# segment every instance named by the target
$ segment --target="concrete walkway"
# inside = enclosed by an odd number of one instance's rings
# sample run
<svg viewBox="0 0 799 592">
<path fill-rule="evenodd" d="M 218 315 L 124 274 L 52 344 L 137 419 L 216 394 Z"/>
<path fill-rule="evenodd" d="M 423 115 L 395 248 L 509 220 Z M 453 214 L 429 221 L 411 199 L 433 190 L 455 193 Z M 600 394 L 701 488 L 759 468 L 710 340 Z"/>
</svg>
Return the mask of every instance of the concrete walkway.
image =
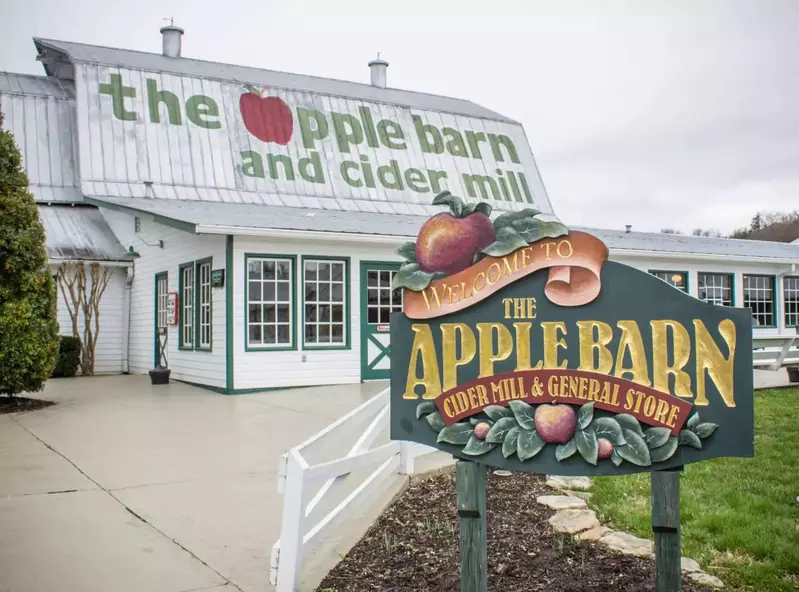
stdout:
<svg viewBox="0 0 799 592">
<path fill-rule="evenodd" d="M 276 469 L 280 455 L 384 388 L 385 383 L 286 390 L 262 394 L 228 397 L 177 383 L 164 387 L 152 387 L 147 377 L 119 376 L 52 380 L 39 396 L 59 403 L 44 410 L 0 417 L 0 592 L 223 592 L 269 590 L 269 552 L 279 533 L 282 499 L 276 491 Z"/>
</svg>

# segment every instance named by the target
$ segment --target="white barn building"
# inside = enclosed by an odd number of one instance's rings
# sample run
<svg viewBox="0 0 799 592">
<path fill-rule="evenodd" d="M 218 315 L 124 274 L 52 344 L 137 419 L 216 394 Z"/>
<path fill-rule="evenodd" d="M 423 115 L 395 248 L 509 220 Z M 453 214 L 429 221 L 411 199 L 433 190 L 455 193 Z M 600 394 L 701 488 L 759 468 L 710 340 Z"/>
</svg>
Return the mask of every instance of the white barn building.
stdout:
<svg viewBox="0 0 799 592">
<path fill-rule="evenodd" d="M 62 261 L 93 261 L 115 271 L 103 300 L 96 372 L 146 373 L 156 365 L 159 335 L 166 335 L 166 355 L 172 378 L 230 394 L 282 387 L 347 383 L 388 378 L 390 363 L 388 316 L 401 308 L 400 297 L 388 288 L 400 261 L 394 249 L 413 238 L 426 218 L 442 210 L 429 203 L 444 188 L 469 201 L 488 200 L 497 212 L 533 207 L 555 217 L 521 124 L 468 101 L 386 87 L 386 62 L 371 62 L 372 84 L 361 84 L 181 58 L 179 28 L 165 26 L 162 55 L 35 38 L 34 42 L 46 77 L 0 73 L 0 107 L 19 144 L 47 234 L 47 250 L 54 268 Z M 799 322 L 799 245 L 584 228 L 608 244 L 612 258 L 652 273 L 696 297 L 719 304 L 752 307 L 756 337 L 795 336 Z M 58 302 L 62 333 L 70 332 L 63 302 Z M 177 324 L 169 324 L 169 299 L 177 306 Z"/>
</svg>

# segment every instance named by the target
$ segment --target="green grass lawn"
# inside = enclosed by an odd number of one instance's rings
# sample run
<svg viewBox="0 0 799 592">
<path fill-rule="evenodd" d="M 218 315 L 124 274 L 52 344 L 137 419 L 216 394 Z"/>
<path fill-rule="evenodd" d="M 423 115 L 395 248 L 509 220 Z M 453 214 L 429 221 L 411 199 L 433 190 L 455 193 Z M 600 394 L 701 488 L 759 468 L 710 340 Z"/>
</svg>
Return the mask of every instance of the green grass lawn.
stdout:
<svg viewBox="0 0 799 592">
<path fill-rule="evenodd" d="M 755 391 L 755 457 L 750 459 L 719 459 L 687 465 L 681 479 L 681 509 L 682 555 L 698 560 L 705 570 L 721 578 L 728 589 L 758 592 L 775 591 L 796 591 L 799 587 L 799 425 L 799 388 Z M 650 508 L 650 490 L 649 473 L 619 477 L 594 478 L 591 502 L 603 523 L 609 523 L 613 528 L 652 538 Z"/>
</svg>

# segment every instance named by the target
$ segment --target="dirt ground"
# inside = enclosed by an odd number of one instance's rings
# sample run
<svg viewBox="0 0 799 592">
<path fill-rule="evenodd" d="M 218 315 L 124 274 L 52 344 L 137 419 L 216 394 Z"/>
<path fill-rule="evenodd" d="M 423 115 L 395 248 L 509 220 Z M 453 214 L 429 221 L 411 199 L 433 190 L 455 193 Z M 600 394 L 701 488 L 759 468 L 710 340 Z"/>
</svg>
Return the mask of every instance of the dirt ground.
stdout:
<svg viewBox="0 0 799 592">
<path fill-rule="evenodd" d="M 520 473 L 505 477 L 496 476 L 489 472 L 487 489 L 488 553 L 488 589 L 505 592 L 618 591 L 633 592 L 654 590 L 654 560 L 622 555 L 594 542 L 578 542 L 572 536 L 554 532 L 546 520 L 555 512 L 535 502 L 536 496 L 558 493 L 545 485 L 542 476 Z M 459 567 L 459 531 L 454 474 L 446 474 L 429 479 L 412 487 L 388 509 L 335 569 L 323 581 L 316 592 L 456 592 L 460 590 Z M 683 577 L 683 590 L 690 592 L 706 589 Z"/>
</svg>

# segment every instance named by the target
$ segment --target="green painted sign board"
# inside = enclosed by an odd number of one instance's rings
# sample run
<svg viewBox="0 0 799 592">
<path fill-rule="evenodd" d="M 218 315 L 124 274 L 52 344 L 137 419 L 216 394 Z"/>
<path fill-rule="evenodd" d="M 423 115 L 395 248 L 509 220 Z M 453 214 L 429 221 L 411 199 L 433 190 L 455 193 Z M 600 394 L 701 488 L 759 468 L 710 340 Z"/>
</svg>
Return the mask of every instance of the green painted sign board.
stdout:
<svg viewBox="0 0 799 592">
<path fill-rule="evenodd" d="M 459 199 L 440 195 L 434 203 L 450 206 L 451 212 L 431 218 L 433 229 L 422 227 L 418 240 L 398 250 L 407 259 L 394 283 L 405 288 L 404 310 L 391 318 L 391 438 L 426 444 L 465 459 L 498 468 L 561 475 L 611 475 L 667 469 L 716 457 L 753 457 L 752 319 L 748 310 L 710 305 L 686 294 L 651 275 L 607 259 L 607 248 L 594 236 L 539 219 L 536 210 L 504 214 L 491 222 L 493 234 L 482 219 L 468 226 L 462 221 L 490 214 L 490 209 L 466 211 Z M 449 248 L 452 253 L 467 251 L 468 261 L 444 274 L 430 265 L 436 254 Z M 470 243 L 470 237 L 484 231 L 489 235 Z"/>
</svg>

